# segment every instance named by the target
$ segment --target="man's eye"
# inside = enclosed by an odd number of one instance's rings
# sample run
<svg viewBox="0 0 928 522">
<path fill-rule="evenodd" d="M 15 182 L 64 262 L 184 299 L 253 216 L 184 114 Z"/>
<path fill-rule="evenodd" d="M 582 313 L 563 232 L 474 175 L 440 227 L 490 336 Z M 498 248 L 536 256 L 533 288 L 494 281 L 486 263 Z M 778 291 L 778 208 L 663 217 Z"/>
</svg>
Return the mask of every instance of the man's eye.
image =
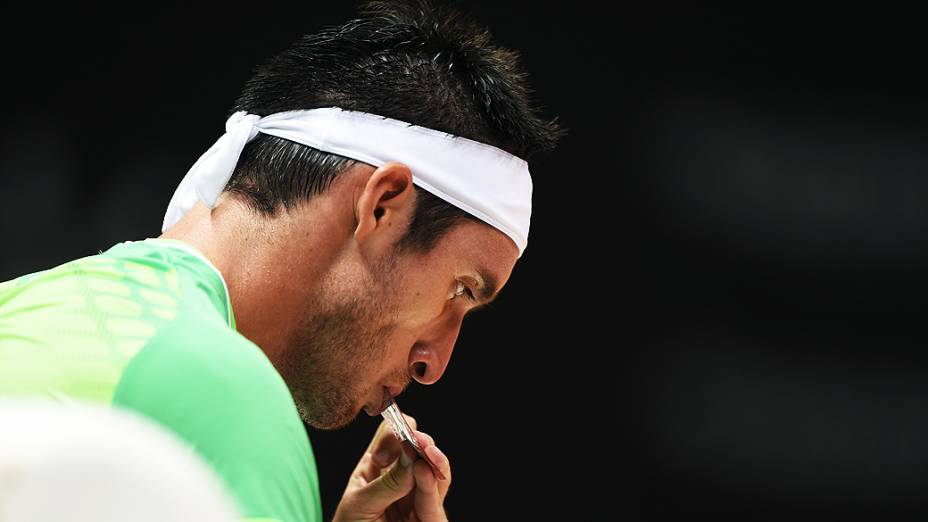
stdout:
<svg viewBox="0 0 928 522">
<path fill-rule="evenodd" d="M 474 296 L 470 288 L 462 282 L 458 281 L 456 284 L 455 290 L 449 297 L 449 299 L 453 299 L 455 297 L 461 296 L 466 294 L 467 298 L 472 301 L 474 300 Z"/>
</svg>

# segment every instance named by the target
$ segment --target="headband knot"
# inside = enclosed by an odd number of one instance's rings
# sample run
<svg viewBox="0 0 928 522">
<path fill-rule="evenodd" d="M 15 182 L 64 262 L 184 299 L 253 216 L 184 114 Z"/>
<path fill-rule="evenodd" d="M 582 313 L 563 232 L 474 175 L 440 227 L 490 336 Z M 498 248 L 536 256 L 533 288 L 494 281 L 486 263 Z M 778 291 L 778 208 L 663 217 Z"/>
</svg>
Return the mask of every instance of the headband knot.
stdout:
<svg viewBox="0 0 928 522">
<path fill-rule="evenodd" d="M 227 119 L 225 127 L 227 132 L 233 132 L 233 128 L 245 122 L 250 126 L 254 126 L 261 118 L 257 115 L 249 114 L 245 111 L 238 111 L 234 113 Z"/>
</svg>

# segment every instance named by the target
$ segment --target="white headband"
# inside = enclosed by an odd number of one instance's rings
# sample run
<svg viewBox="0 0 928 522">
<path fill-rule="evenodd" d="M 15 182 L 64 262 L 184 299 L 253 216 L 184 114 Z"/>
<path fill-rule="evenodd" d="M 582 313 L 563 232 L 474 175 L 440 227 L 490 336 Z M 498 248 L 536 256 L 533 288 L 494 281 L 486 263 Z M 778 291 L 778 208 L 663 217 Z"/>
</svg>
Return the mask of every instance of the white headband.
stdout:
<svg viewBox="0 0 928 522">
<path fill-rule="evenodd" d="M 232 115 L 226 122 L 226 133 L 197 160 L 180 183 L 171 200 L 164 219 L 162 232 L 171 227 L 200 200 L 212 209 L 229 180 L 245 145 L 261 132 L 379 167 L 390 161 L 398 161 L 410 167 L 414 184 L 500 230 L 514 241 L 521 255 L 527 245 L 531 211 L 532 182 L 526 161 L 495 147 L 430 129 L 375 115 L 333 108 L 281 112 L 262 117 L 241 111 Z"/>
</svg>

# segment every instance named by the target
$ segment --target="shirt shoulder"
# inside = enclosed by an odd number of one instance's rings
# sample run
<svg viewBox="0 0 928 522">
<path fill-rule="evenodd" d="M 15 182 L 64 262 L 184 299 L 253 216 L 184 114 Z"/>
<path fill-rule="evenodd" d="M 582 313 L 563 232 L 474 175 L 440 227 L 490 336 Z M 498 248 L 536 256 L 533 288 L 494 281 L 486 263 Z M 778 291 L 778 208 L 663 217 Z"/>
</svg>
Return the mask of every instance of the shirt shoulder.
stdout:
<svg viewBox="0 0 928 522">
<path fill-rule="evenodd" d="M 247 517 L 276 519 L 283 521 L 321 521 L 321 507 L 315 461 L 306 432 L 286 384 L 260 348 L 226 325 L 216 321 L 197 322 L 195 318 L 185 317 L 174 321 L 155 335 L 127 365 L 113 396 L 113 405 L 138 412 L 160 423 L 189 443 L 220 474 Z"/>
<path fill-rule="evenodd" d="M 77 259 L 51 269 L 27 275 L 0 285 L 0 361 L 0 395 L 36 395 L 108 403 L 125 365 L 157 333 L 179 317 L 205 322 L 211 321 L 235 326 L 223 278 L 208 261 L 163 240 L 121 243 L 98 255 Z"/>
</svg>

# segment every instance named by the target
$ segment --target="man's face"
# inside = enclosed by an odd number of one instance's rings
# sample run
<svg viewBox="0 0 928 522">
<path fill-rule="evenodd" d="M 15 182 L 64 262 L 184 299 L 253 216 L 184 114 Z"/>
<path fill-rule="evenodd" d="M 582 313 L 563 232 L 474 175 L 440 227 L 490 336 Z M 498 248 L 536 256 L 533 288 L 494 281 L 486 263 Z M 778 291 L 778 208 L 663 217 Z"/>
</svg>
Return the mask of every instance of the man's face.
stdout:
<svg viewBox="0 0 928 522">
<path fill-rule="evenodd" d="M 336 262 L 307 304 L 305 319 L 287 344 L 280 370 L 293 395 L 304 421 L 317 428 L 334 429 L 350 423 L 363 408 L 370 416 L 379 414 L 388 395 L 396 396 L 414 379 L 424 384 L 432 384 L 440 378 L 447 366 L 465 314 L 492 299 L 507 281 L 518 256 L 518 249 L 507 236 L 483 223 L 465 222 L 452 228 L 425 255 L 389 253 L 372 266 L 363 267 L 347 262 Z"/>
</svg>

